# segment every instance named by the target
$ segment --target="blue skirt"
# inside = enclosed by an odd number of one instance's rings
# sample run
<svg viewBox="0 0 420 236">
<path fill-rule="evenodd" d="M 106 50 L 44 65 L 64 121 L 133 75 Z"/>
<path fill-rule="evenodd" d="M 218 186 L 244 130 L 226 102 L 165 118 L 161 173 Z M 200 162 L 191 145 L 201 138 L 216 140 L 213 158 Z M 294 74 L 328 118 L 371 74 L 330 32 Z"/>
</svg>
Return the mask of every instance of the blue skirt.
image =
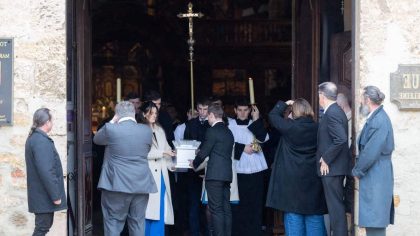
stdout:
<svg viewBox="0 0 420 236">
<path fill-rule="evenodd" d="M 164 214 L 165 210 L 164 205 L 164 200 L 166 189 L 166 187 L 164 181 L 163 175 L 161 173 L 161 184 L 160 205 L 160 220 L 152 220 L 146 219 L 145 232 L 145 236 L 165 236 L 165 229 Z"/>
</svg>

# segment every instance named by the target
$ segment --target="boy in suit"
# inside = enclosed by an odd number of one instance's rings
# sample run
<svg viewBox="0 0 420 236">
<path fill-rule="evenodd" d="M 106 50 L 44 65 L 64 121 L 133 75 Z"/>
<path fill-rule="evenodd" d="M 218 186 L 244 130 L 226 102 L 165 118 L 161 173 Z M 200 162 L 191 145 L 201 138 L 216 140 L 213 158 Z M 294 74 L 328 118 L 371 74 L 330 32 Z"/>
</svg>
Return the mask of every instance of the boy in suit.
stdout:
<svg viewBox="0 0 420 236">
<path fill-rule="evenodd" d="M 194 160 L 191 164 L 195 169 L 204 161 L 206 157 L 209 157 L 205 179 L 206 180 L 205 185 L 208 195 L 209 206 L 214 232 L 214 236 L 231 236 L 231 209 L 229 199 L 230 201 L 230 184 L 232 180 L 232 162 L 231 157 L 233 148 L 234 140 L 233 134 L 223 122 L 223 117 L 224 113 L 222 107 L 215 105 L 210 105 L 208 111 L 209 112 L 208 121 L 211 126 L 207 131 L 204 141 Z"/>
</svg>

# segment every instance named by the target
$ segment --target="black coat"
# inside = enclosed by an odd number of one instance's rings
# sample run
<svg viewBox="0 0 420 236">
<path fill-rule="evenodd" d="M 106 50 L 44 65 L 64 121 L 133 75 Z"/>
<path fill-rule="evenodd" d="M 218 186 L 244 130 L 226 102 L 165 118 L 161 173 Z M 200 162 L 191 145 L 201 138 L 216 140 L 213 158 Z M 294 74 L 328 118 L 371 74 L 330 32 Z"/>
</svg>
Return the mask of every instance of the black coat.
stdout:
<svg viewBox="0 0 420 236">
<path fill-rule="evenodd" d="M 223 122 L 219 122 L 212 127 L 207 130 L 205 137 L 205 139 L 200 148 L 200 150 L 197 154 L 193 162 L 194 167 L 196 168 L 204 161 L 206 157 L 209 157 L 208 164 L 207 162 L 206 180 L 213 180 L 231 182 L 232 180 L 232 154 L 234 142 L 234 138 L 232 133 L 229 129 Z"/>
<path fill-rule="evenodd" d="M 186 127 L 184 133 L 184 139 L 189 140 L 196 140 L 202 142 L 204 141 L 207 129 L 210 128 L 208 121 L 203 121 L 205 122 L 201 123 L 198 117 L 196 117 L 186 122 Z"/>
<path fill-rule="evenodd" d="M 158 121 L 161 126 L 165 132 L 166 137 L 168 144 L 172 147 L 170 148 L 174 148 L 172 141 L 175 139 L 174 136 L 173 121 L 169 113 L 164 110 L 160 110 L 159 113 L 158 117 Z"/>
<path fill-rule="evenodd" d="M 318 134 L 317 138 L 318 142 L 317 151 L 317 171 L 320 176 L 320 165 L 319 161 L 321 157 L 329 165 L 329 172 L 328 176 L 350 175 L 351 155 L 348 144 L 348 120 L 343 110 L 335 103 L 333 103 L 328 107 L 319 124 Z"/>
<path fill-rule="evenodd" d="M 49 213 L 61 210 L 66 209 L 67 205 L 66 200 L 66 195 L 64 189 L 64 185 L 63 172 L 61 162 L 53 141 L 46 133 L 38 129 L 36 129 L 31 136 L 30 135 L 26 141 L 25 148 L 25 156 L 27 172 L 27 181 L 28 203 L 29 212 L 34 213 Z M 57 200 L 61 199 L 61 205 L 54 205 L 53 201 Z"/>
<path fill-rule="evenodd" d="M 283 113 L 287 106 L 284 102 L 279 101 L 269 114 L 270 124 L 279 131 L 281 135 L 279 144 L 276 153 L 269 185 L 267 196 L 267 206 L 287 212 L 302 214 L 325 214 L 327 209 L 321 180 L 316 171 L 316 157 L 317 135 L 318 124 L 314 122 L 312 118 L 302 117 L 295 120 L 291 119 L 283 119 Z"/>
</svg>

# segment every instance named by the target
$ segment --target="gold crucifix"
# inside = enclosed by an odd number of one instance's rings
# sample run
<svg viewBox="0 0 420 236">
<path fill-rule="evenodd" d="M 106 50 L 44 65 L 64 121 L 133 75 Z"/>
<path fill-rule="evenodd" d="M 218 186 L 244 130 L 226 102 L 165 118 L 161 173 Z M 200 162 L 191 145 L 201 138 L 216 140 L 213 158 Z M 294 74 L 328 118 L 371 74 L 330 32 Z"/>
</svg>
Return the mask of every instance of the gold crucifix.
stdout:
<svg viewBox="0 0 420 236">
<path fill-rule="evenodd" d="M 195 42 L 193 36 L 193 18 L 200 18 L 204 16 L 201 12 L 197 13 L 194 13 L 192 7 L 193 9 L 193 4 L 190 2 L 188 5 L 188 9 L 187 13 L 179 13 L 177 16 L 180 18 L 188 18 L 189 22 L 189 38 L 187 42 L 189 46 L 189 53 L 190 71 L 190 75 L 191 95 L 191 111 L 193 115 L 194 107 L 194 89 L 193 68 L 193 61 L 194 50 L 193 46 Z"/>
</svg>

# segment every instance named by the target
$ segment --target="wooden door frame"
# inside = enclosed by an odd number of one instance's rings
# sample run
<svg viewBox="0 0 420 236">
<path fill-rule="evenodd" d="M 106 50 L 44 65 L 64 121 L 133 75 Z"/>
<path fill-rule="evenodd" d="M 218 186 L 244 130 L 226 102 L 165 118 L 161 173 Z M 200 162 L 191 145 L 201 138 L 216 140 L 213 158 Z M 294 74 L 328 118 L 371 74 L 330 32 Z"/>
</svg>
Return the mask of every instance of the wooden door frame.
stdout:
<svg viewBox="0 0 420 236">
<path fill-rule="evenodd" d="M 69 102 L 72 104 L 68 111 L 70 119 L 67 124 L 74 127 L 74 152 L 69 154 L 73 155 L 69 160 L 74 162 L 68 164 L 75 167 L 72 173 L 76 186 L 75 201 L 70 204 L 76 205 L 68 210 L 75 209 L 71 212 L 75 219 L 72 225 L 68 224 L 69 228 L 68 232 L 78 236 L 92 235 L 92 204 L 89 203 L 89 194 L 92 200 L 92 185 L 89 181 L 89 174 L 92 178 L 92 167 L 91 163 L 92 159 L 91 114 L 91 67 L 91 59 L 92 55 L 91 50 L 91 21 L 90 12 L 91 0 L 67 0 L 67 53 L 68 65 L 67 72 L 68 84 L 72 85 L 72 89 L 68 90 L 72 97 Z"/>
<path fill-rule="evenodd" d="M 312 14 L 311 37 L 312 40 L 311 45 L 311 74 L 310 78 L 304 78 L 298 74 L 300 69 L 299 65 L 300 59 L 298 53 L 300 45 L 301 44 L 297 41 L 301 39 L 297 33 L 297 27 L 299 23 L 299 16 L 295 14 L 299 11 L 302 1 L 308 1 L 306 0 L 293 0 L 292 5 L 292 80 L 292 98 L 295 99 L 299 97 L 305 97 L 308 99 L 316 114 L 318 114 L 318 98 L 317 89 L 318 82 L 320 62 L 320 4 L 320 0 L 308 0 L 311 7 Z M 305 79 L 309 79 L 311 88 L 310 87 L 311 94 L 303 94 L 299 89 L 299 87 L 304 80 Z"/>
</svg>

